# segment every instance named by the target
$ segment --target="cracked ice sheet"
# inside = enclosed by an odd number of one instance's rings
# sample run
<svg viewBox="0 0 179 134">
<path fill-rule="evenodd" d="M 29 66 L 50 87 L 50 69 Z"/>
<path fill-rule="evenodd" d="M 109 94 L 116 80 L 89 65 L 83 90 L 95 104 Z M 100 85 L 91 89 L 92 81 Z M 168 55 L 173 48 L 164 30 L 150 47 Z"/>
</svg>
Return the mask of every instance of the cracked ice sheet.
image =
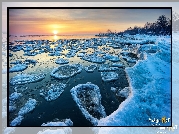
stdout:
<svg viewBox="0 0 179 134">
<path fill-rule="evenodd" d="M 104 126 L 102 125 L 109 126 L 149 126 L 153 125 L 149 122 L 148 118 L 162 118 L 164 114 L 166 117 L 171 118 L 170 111 L 171 104 L 170 91 L 171 80 L 170 73 L 171 75 L 170 68 L 170 64 L 166 60 L 167 57 L 164 57 L 169 55 L 162 55 L 165 51 L 165 50 L 153 55 L 148 55 L 148 56 L 147 60 L 143 61 L 139 61 L 134 67 L 130 68 L 126 68 L 126 73 L 127 73 L 130 85 L 132 88 L 132 93 L 128 98 L 126 101 L 122 102 L 122 103 L 116 111 L 115 111 L 110 115 L 105 118 L 101 119 L 98 124 L 100 126 Z M 160 48 L 162 49 L 166 48 L 170 48 L 170 44 L 167 43 L 162 45 L 166 47 Z M 166 125 L 170 125 L 170 123 L 166 123 Z M 162 92 L 163 94 L 160 93 Z M 132 120 L 129 119 L 134 119 Z"/>
</svg>

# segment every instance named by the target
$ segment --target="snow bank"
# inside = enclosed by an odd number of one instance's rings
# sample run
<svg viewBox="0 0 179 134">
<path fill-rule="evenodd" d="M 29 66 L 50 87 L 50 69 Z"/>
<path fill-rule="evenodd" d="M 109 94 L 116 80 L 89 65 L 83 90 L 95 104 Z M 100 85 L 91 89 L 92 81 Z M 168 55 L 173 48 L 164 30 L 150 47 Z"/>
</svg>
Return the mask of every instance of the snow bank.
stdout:
<svg viewBox="0 0 179 134">
<path fill-rule="evenodd" d="M 171 119 L 171 54 L 170 49 L 171 51 L 171 46 L 170 42 L 165 41 L 171 38 L 166 38 L 160 39 L 159 37 L 158 45 L 159 51 L 155 54 L 148 54 L 146 60 L 142 61 L 138 61 L 136 65 L 130 68 L 126 68 L 126 72 L 128 77 L 128 80 L 132 89 L 131 93 L 127 99 L 119 106 L 119 108 L 110 115 L 98 121 L 98 126 L 151 126 L 153 125 L 149 118 L 154 119 L 160 119 L 164 116 Z M 171 125 L 171 121 L 170 123 L 160 124 L 161 125 Z"/>
</svg>

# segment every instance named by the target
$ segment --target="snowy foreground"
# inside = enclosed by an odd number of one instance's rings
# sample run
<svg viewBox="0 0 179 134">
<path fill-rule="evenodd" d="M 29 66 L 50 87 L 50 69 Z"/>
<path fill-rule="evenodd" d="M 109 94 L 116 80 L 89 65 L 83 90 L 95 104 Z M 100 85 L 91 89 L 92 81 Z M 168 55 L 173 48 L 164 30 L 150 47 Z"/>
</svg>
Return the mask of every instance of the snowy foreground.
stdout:
<svg viewBox="0 0 179 134">
<path fill-rule="evenodd" d="M 148 49 L 141 49 L 144 54 L 145 51 L 146 56 L 146 60 L 140 60 L 132 67 L 126 68 L 125 70 L 127 74 L 129 83 L 132 89 L 131 93 L 127 99 L 121 104 L 120 104 L 119 108 L 110 115 L 105 118 L 103 118 L 98 122 L 98 126 L 152 126 L 156 126 L 149 119 L 160 119 L 164 116 L 171 119 L 171 46 L 170 37 L 161 37 L 156 39 L 154 36 L 149 38 L 157 41 L 156 42 L 155 46 L 153 45 L 140 46 Z M 146 52 L 151 48 L 159 51 L 153 54 Z M 172 123 L 170 122 L 163 125 L 169 125 Z"/>
<path fill-rule="evenodd" d="M 172 75 L 172 119 L 173 127 L 170 128 L 170 129 L 167 127 L 154 127 L 150 128 L 144 127 L 110 127 L 92 128 L 94 134 L 118 134 L 119 132 L 123 134 L 136 134 L 141 133 L 150 134 L 159 133 L 174 134 L 178 134 L 179 132 L 178 126 L 179 124 L 179 114 L 178 116 L 179 110 L 179 104 L 178 99 L 179 93 L 178 89 L 179 85 L 179 76 L 178 78 L 179 70 L 179 33 L 173 33 L 172 38 Z M 128 105 L 129 101 L 128 103 L 122 105 Z M 120 113 L 119 110 L 118 113 Z M 176 128 L 177 125 L 177 130 Z"/>
</svg>

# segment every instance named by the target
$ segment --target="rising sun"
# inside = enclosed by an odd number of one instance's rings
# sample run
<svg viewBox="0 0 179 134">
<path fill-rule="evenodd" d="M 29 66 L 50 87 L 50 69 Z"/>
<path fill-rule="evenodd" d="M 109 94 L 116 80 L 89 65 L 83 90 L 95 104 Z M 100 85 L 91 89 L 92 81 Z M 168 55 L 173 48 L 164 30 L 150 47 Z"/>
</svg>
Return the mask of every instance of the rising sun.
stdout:
<svg viewBox="0 0 179 134">
<path fill-rule="evenodd" d="M 52 32 L 56 35 L 58 32 L 59 31 L 55 30 Z"/>
</svg>

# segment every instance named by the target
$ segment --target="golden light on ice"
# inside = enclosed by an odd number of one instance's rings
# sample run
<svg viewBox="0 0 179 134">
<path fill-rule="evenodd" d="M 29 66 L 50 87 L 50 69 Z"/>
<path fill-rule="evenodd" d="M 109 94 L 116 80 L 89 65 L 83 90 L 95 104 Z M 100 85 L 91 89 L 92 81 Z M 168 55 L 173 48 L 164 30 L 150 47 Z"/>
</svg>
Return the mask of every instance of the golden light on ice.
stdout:
<svg viewBox="0 0 179 134">
<path fill-rule="evenodd" d="M 52 32 L 56 35 L 58 32 L 59 31 L 55 30 Z"/>
</svg>

